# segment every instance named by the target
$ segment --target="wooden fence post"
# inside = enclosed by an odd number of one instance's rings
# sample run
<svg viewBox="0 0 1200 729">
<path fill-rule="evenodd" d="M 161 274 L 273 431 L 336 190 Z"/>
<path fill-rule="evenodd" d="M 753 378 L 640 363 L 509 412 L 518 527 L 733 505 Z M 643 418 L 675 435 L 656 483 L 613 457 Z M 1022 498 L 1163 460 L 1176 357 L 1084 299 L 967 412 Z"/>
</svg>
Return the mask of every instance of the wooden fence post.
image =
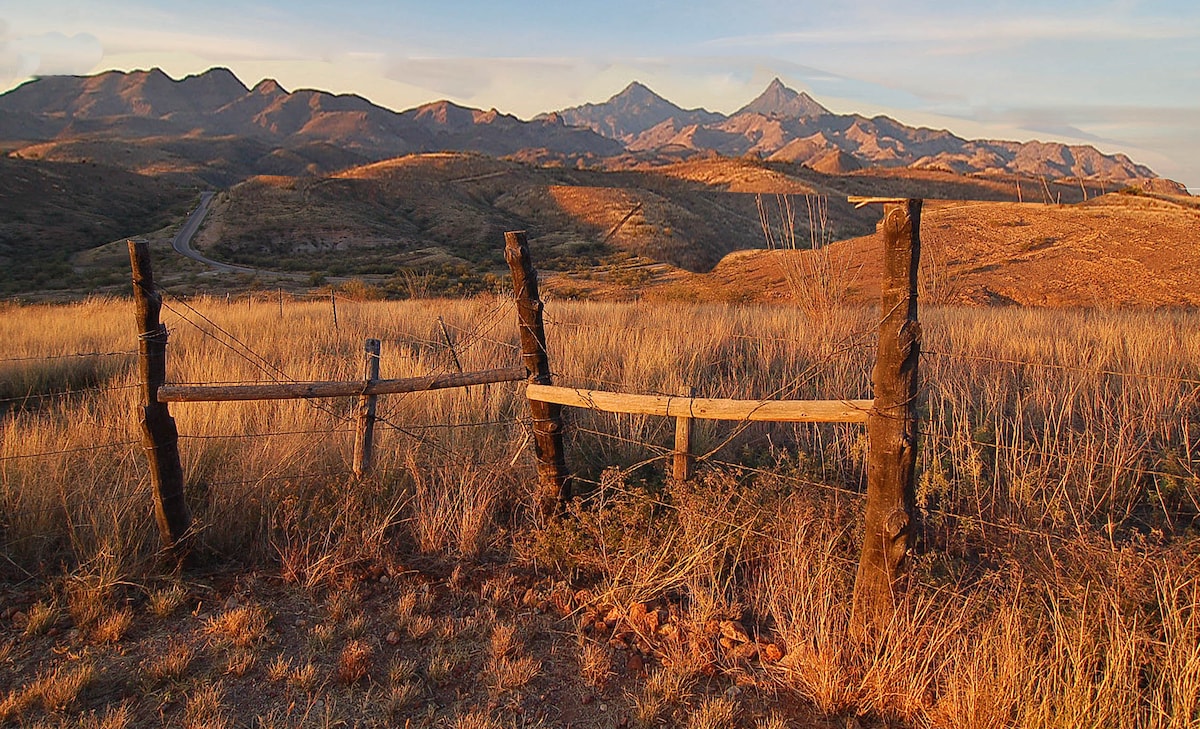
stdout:
<svg viewBox="0 0 1200 729">
<path fill-rule="evenodd" d="M 373 434 L 376 417 L 377 395 L 362 395 L 359 402 L 358 421 L 353 460 L 353 474 L 360 479 L 370 471 L 373 454 Z M 364 380 L 368 383 L 380 379 L 380 366 L 381 344 L 380 340 L 371 338 L 365 341 Z"/>
<path fill-rule="evenodd" d="M 691 441 L 693 433 L 694 418 L 677 415 L 676 420 L 675 443 L 672 474 L 673 480 L 683 482 L 689 480 L 691 476 L 693 457 L 691 453 Z M 695 387 L 684 387 L 680 392 L 681 396 L 691 398 L 695 397 Z"/>
<path fill-rule="evenodd" d="M 179 451 L 177 428 L 166 403 L 158 403 L 158 390 L 166 381 L 166 354 L 168 331 L 159 319 L 162 303 L 161 296 L 155 290 L 148 242 L 129 240 L 128 245 L 130 257 L 139 331 L 139 374 L 141 382 L 143 403 L 141 420 L 142 442 L 149 464 L 156 519 L 164 546 L 181 554 L 187 549 L 184 540 L 190 528 L 191 518 L 184 496 L 184 482 Z"/>
<path fill-rule="evenodd" d="M 511 270 L 517 307 L 522 359 L 528 374 L 528 382 L 545 385 L 552 384 L 547 352 L 543 318 L 543 304 L 539 297 L 537 275 L 529 255 L 527 237 L 525 231 L 505 232 L 505 258 Z M 529 399 L 539 482 L 537 498 L 538 507 L 543 515 L 549 515 L 560 509 L 572 495 L 564 457 L 561 405 Z"/>
<path fill-rule="evenodd" d="M 880 229 L 884 239 L 884 279 L 882 283 L 882 308 L 877 357 L 873 372 L 874 405 L 867 422 L 869 443 L 868 484 L 865 514 L 865 533 L 855 585 L 853 611 L 856 628 L 887 624 L 895 605 L 893 588 L 912 535 L 915 504 L 914 482 L 917 428 L 918 363 L 921 332 L 918 320 L 917 279 L 920 246 L 919 230 L 922 201 L 918 199 L 886 201 Z"/>
</svg>

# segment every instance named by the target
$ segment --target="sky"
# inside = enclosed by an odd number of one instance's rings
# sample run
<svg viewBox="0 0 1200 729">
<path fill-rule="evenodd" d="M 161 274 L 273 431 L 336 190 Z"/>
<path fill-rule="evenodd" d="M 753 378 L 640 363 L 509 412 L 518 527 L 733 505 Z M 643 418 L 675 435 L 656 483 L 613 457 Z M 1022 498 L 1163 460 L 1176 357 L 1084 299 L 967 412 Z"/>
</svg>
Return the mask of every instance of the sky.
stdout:
<svg viewBox="0 0 1200 729">
<path fill-rule="evenodd" d="M 220 65 L 231 69 L 248 86 L 272 77 L 288 89 L 307 88 L 359 95 L 398 111 L 440 99 L 529 118 L 541 112 L 605 100 L 636 79 L 678 105 L 731 113 L 750 101 L 776 76 L 838 113 L 887 114 L 907 124 L 947 129 L 963 137 L 1086 143 L 1108 153 L 1121 152 L 1200 193 L 1200 2 L 1187 1 L 1089 0 L 913 0 L 909 2 L 800 0 L 669 1 L 467 0 L 203 0 L 0 0 L 0 92 L 39 75 L 161 68 L 176 79 Z"/>
</svg>

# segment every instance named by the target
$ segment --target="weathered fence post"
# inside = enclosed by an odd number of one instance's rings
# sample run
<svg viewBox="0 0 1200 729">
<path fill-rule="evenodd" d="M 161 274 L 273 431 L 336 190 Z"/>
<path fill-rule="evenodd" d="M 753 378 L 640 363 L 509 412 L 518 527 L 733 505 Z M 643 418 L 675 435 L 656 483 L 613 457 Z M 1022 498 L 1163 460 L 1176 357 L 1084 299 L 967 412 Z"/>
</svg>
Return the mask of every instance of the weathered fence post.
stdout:
<svg viewBox="0 0 1200 729">
<path fill-rule="evenodd" d="M 190 528 L 191 518 L 184 496 L 184 482 L 179 451 L 177 428 L 166 403 L 158 402 L 158 390 L 166 381 L 166 352 L 168 332 L 159 319 L 162 303 L 161 296 L 155 290 L 148 242 L 130 240 L 128 244 L 139 330 L 139 372 L 142 388 L 142 444 L 148 458 L 156 519 L 164 547 L 181 552 L 186 548 L 184 541 Z"/>
<path fill-rule="evenodd" d="M 921 335 L 917 303 L 917 275 L 920 249 L 919 230 L 922 201 L 917 199 L 884 201 L 884 217 L 879 227 L 884 239 L 884 276 L 882 284 L 882 307 L 877 356 L 873 372 L 874 405 L 867 422 L 869 443 L 868 484 L 865 514 L 865 533 L 856 580 L 853 609 L 856 627 L 887 624 L 895 605 L 893 588 L 912 535 L 915 504 L 914 482 L 917 429 L 918 360 Z"/>
<path fill-rule="evenodd" d="M 694 419 L 686 416 L 676 416 L 675 443 L 673 461 L 672 476 L 675 481 L 683 482 L 689 480 L 691 476 L 693 457 L 691 451 L 691 441 L 693 433 Z M 681 397 L 695 398 L 695 387 L 684 387 L 680 392 Z"/>
<path fill-rule="evenodd" d="M 537 275 L 529 255 L 527 238 L 525 231 L 505 232 L 505 258 L 511 270 L 518 313 L 522 360 L 528 374 L 528 382 L 545 385 L 553 384 L 548 361 L 543 316 L 543 304 L 539 297 Z M 571 495 L 563 447 L 563 425 L 560 405 L 533 400 L 529 400 L 539 481 L 538 506 L 543 515 L 549 515 L 562 507 Z"/>
<path fill-rule="evenodd" d="M 353 474 L 360 479 L 370 471 L 373 457 L 373 435 L 376 418 L 377 395 L 360 395 L 358 414 L 358 421 L 353 460 Z M 365 341 L 364 378 L 366 385 L 380 378 L 380 366 L 381 344 L 380 340 L 371 338 Z"/>
</svg>

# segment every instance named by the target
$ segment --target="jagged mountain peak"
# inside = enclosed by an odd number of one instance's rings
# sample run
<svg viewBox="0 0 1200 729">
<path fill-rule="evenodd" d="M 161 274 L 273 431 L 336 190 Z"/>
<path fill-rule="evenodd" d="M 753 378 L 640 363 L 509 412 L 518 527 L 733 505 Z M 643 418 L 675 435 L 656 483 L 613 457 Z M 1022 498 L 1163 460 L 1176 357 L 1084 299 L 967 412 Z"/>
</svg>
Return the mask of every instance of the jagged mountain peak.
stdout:
<svg viewBox="0 0 1200 729">
<path fill-rule="evenodd" d="M 256 84 L 249 93 L 256 95 L 266 96 L 285 95 L 288 93 L 275 79 L 268 78 L 264 78 Z"/>
<path fill-rule="evenodd" d="M 785 85 L 777 76 L 759 96 L 734 114 L 754 113 L 773 118 L 799 119 L 814 118 L 829 114 L 828 110 L 805 92 L 798 92 Z"/>
</svg>

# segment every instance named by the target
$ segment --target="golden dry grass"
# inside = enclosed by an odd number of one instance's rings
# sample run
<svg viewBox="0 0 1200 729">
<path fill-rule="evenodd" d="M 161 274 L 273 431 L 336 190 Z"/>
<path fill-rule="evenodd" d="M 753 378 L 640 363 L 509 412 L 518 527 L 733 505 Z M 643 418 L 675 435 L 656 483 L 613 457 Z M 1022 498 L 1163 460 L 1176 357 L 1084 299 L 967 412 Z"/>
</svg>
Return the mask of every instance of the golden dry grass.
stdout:
<svg viewBox="0 0 1200 729">
<path fill-rule="evenodd" d="M 656 601 L 671 612 L 671 632 L 646 633 L 656 663 L 641 686 L 628 687 L 632 716 L 648 725 L 666 719 L 701 726 L 722 722 L 733 707 L 692 693 L 700 675 L 748 675 L 762 687 L 800 697 L 823 717 L 857 714 L 907 725 L 948 727 L 1191 726 L 1200 720 L 1200 586 L 1195 577 L 1200 496 L 1195 470 L 1200 408 L 1200 320 L 1189 311 L 926 310 L 919 493 L 923 534 L 892 629 L 860 640 L 847 639 L 865 439 L 854 426 L 737 426 L 700 423 L 694 442 L 708 457 L 694 483 L 670 486 L 661 476 L 672 424 L 647 417 L 571 413 L 567 455 L 583 493 L 566 521 L 542 523 L 526 510 L 533 480 L 519 386 L 500 385 L 380 399 L 383 416 L 406 431 L 382 428 L 376 475 L 356 485 L 348 478 L 350 402 L 199 403 L 172 408 L 184 439 L 183 458 L 200 553 L 215 563 L 236 555 L 316 590 L 362 560 L 405 544 L 413 557 L 463 568 L 495 559 L 587 582 L 595 604 L 624 607 Z M 74 624 L 120 638 L 125 630 L 95 628 L 120 617 L 111 591 L 145 574 L 158 546 L 145 498 L 144 461 L 136 445 L 94 446 L 135 439 L 134 388 L 92 392 L 9 409 L 0 436 L 0 567 L 16 576 L 40 563 L 68 565 L 56 589 Z M 866 397 L 873 316 L 868 310 L 832 310 L 820 327 L 790 308 L 624 305 L 551 301 L 547 306 L 552 366 L 559 383 L 667 394 L 693 384 L 704 397 Z M 451 366 L 433 327 L 441 315 L 456 334 L 464 368 L 481 369 L 516 362 L 512 307 L 502 299 L 468 301 L 339 303 L 339 329 L 334 329 L 327 303 L 234 305 L 206 299 L 188 302 L 275 367 L 298 379 L 358 378 L 362 338 L 384 337 L 384 377 L 428 374 Z M 399 590 L 383 609 L 403 639 L 434 644 L 388 678 L 394 712 L 408 711 L 425 691 L 454 684 L 471 665 L 498 696 L 537 682 L 551 669 L 502 620 L 467 624 L 429 614 L 430 596 L 414 584 Z M 358 686 L 377 680 L 362 606 L 350 592 L 329 601 L 329 621 L 310 624 L 311 648 L 340 651 L 347 665 L 261 655 L 270 613 L 252 604 L 214 613 L 198 629 L 226 652 L 228 680 L 258 673 L 307 693 L 331 675 Z M 12 357 L 128 349 L 132 311 L 128 302 L 93 302 L 71 307 L 21 307 L 0 321 Z M 170 299 L 172 381 L 267 379 L 262 369 L 182 320 L 197 314 Z M 71 706 L 86 682 L 50 673 L 6 694 L 3 711 Z M 747 665 L 705 631 L 724 620 L 739 620 L 785 650 L 781 660 Z M 227 696 L 219 689 L 189 692 L 180 716 L 191 725 L 228 723 Z M 5 363 L 46 393 L 69 383 L 51 359 Z M 604 649 L 570 641 L 592 685 L 607 681 Z M 497 604 L 520 599 L 522 590 L 497 579 L 478 588 Z M 122 361 L 95 384 L 123 388 L 137 382 L 128 361 Z M 170 616 L 184 600 L 163 590 L 149 611 Z M 149 671 L 162 683 L 188 672 L 186 662 Z M 48 344 L 22 331 L 33 327 L 54 334 Z M 466 722 L 493 721 L 477 711 L 461 715 Z"/>
</svg>

